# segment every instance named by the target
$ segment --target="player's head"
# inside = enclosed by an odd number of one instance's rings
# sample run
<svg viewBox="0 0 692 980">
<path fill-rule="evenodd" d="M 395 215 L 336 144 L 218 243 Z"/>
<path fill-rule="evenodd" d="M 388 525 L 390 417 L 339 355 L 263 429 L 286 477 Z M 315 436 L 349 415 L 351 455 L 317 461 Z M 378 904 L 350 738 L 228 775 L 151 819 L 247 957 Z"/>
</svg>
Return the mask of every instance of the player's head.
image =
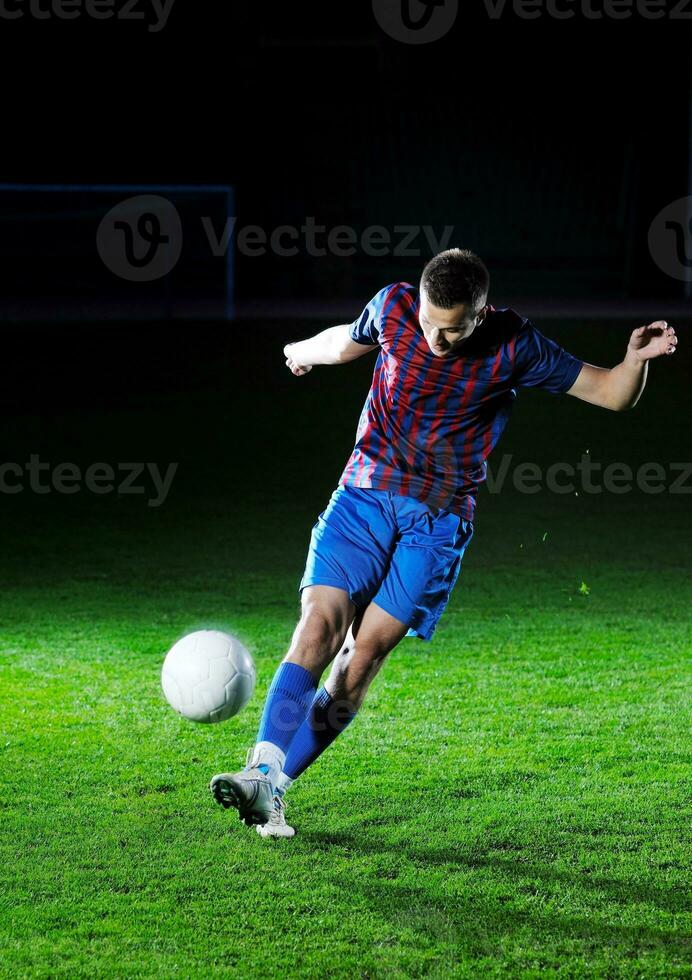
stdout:
<svg viewBox="0 0 692 980">
<path fill-rule="evenodd" d="M 425 267 L 421 276 L 419 322 L 429 346 L 436 356 L 445 357 L 455 352 L 483 320 L 487 312 L 487 300 L 489 285 L 489 273 L 481 259 L 469 250 L 454 248 L 438 254 Z"/>
</svg>

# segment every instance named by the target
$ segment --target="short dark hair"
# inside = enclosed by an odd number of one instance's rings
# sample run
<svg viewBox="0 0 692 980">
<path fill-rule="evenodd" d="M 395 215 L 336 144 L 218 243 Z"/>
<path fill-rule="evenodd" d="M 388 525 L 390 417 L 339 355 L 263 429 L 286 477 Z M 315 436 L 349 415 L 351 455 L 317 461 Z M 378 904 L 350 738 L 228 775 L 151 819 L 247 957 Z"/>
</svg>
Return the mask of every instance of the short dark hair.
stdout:
<svg viewBox="0 0 692 980">
<path fill-rule="evenodd" d="M 489 286 L 489 274 L 485 265 L 479 257 L 469 250 L 465 249 L 453 248 L 438 254 L 425 266 L 421 279 L 421 286 L 432 305 L 440 309 L 450 310 L 463 303 L 470 305 L 474 314 L 481 307 L 487 297 Z"/>
</svg>

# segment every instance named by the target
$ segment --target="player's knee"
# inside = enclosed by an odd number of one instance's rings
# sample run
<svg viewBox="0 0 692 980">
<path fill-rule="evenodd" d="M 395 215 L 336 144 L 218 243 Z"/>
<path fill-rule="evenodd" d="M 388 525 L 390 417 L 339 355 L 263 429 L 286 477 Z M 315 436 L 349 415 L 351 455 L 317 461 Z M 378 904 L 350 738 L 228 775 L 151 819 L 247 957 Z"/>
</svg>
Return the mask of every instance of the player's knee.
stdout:
<svg viewBox="0 0 692 980">
<path fill-rule="evenodd" d="M 339 674 L 341 683 L 344 690 L 350 696 L 361 702 L 369 685 L 382 666 L 387 655 L 378 644 L 356 641 L 354 647 L 348 650 L 344 650 L 337 659 L 334 666 Z"/>
<path fill-rule="evenodd" d="M 294 637 L 294 651 L 314 657 L 324 658 L 328 661 L 337 653 L 343 642 L 344 627 L 334 615 L 315 604 L 308 603 L 304 606 Z"/>
</svg>

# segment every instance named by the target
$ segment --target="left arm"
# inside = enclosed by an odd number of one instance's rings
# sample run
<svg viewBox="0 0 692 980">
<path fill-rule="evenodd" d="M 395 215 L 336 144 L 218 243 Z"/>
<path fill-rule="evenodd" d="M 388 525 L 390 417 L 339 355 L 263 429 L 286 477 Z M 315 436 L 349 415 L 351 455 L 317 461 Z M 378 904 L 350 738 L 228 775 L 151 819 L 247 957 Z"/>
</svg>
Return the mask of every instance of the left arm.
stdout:
<svg viewBox="0 0 692 980">
<path fill-rule="evenodd" d="M 566 393 L 589 403 L 616 411 L 621 411 L 634 407 L 638 401 L 645 387 L 648 369 L 648 361 L 659 356 L 673 354 L 678 344 L 674 329 L 664 321 L 657 321 L 649 325 L 638 328 L 631 335 L 624 360 L 610 370 L 585 363 L 575 381 Z"/>
</svg>

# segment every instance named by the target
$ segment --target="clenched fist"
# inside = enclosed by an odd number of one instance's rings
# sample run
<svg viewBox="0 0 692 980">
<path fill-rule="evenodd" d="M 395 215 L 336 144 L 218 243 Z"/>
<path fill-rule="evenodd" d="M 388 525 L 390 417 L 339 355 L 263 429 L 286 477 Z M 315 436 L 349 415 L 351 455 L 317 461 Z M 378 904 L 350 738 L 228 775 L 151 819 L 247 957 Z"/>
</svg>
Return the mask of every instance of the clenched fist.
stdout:
<svg viewBox="0 0 692 980">
<path fill-rule="evenodd" d="M 296 353 L 293 349 L 298 345 L 294 344 L 287 344 L 284 348 L 284 354 L 286 357 L 286 364 L 294 375 L 301 376 L 307 373 L 312 369 L 312 365 L 301 364 L 296 358 Z"/>
</svg>

